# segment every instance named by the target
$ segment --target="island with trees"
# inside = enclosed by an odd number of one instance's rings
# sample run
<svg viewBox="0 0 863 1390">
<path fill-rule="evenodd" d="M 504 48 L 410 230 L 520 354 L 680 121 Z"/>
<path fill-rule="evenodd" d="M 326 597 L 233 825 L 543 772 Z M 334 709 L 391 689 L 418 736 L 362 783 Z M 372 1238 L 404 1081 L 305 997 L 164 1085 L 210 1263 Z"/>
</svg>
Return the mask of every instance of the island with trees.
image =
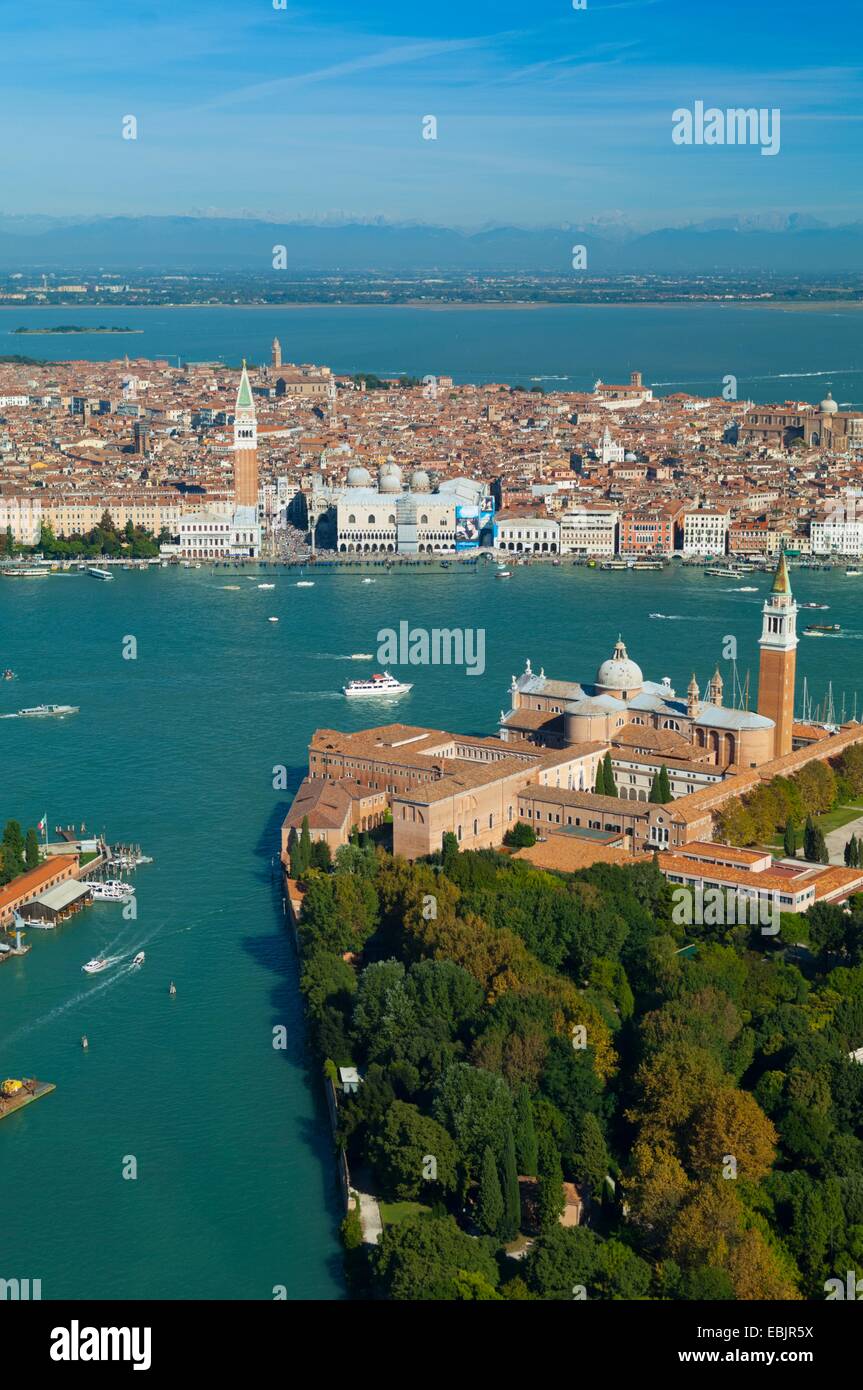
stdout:
<svg viewBox="0 0 863 1390">
<path fill-rule="evenodd" d="M 309 838 L 307 823 L 290 841 L 291 875 L 304 895 L 298 927 L 302 988 L 313 1049 L 328 1076 L 356 1067 L 360 1083 L 338 1097 L 338 1142 L 379 1202 L 384 1230 L 377 1244 L 364 1243 L 358 1210 L 350 1209 L 343 1227 L 348 1278 L 355 1296 L 404 1300 L 823 1300 L 827 1280 L 863 1263 L 863 1018 L 863 894 L 846 907 L 818 904 L 804 917 L 785 918 L 775 937 L 743 923 L 725 927 L 676 925 L 671 890 L 651 856 L 631 866 L 602 864 L 568 875 L 542 871 L 508 851 L 459 851 L 455 836 L 445 834 L 441 853 L 410 864 L 357 833 L 334 854 Z"/>
</svg>

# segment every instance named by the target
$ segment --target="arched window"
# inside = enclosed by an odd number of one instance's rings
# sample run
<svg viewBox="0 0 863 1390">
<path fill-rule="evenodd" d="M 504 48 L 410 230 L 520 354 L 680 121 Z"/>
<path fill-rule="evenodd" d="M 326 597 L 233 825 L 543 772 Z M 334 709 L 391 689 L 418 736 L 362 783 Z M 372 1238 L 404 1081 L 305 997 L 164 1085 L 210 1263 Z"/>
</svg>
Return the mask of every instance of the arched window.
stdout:
<svg viewBox="0 0 863 1390">
<path fill-rule="evenodd" d="M 428 524 L 428 516 L 424 513 L 420 518 L 420 524 Z"/>
<path fill-rule="evenodd" d="M 474 818 L 473 827 L 473 834 L 477 836 L 478 830 L 478 820 Z"/>
<path fill-rule="evenodd" d="M 348 524 L 356 524 L 356 517 L 353 513 L 348 516 Z"/>
<path fill-rule="evenodd" d="M 368 517 L 367 525 L 374 525 L 376 522 L 376 517 L 371 513 Z"/>
<path fill-rule="evenodd" d="M 395 519 L 396 521 L 395 515 L 390 515 L 388 518 L 388 524 L 395 524 Z"/>
</svg>

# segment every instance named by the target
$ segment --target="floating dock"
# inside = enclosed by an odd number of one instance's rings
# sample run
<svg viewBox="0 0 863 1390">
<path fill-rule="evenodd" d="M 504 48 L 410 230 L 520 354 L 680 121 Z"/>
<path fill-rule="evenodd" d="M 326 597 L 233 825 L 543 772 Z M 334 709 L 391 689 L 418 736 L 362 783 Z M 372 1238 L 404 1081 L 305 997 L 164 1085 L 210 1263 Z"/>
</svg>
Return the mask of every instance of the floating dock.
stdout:
<svg viewBox="0 0 863 1390">
<path fill-rule="evenodd" d="M 21 1089 L 12 1095 L 5 1095 L 2 1088 L 6 1083 L 0 1083 L 0 1119 L 16 1111 L 30 1103 L 55 1090 L 55 1084 L 39 1081 L 33 1078 L 24 1078 L 21 1083 Z"/>
</svg>

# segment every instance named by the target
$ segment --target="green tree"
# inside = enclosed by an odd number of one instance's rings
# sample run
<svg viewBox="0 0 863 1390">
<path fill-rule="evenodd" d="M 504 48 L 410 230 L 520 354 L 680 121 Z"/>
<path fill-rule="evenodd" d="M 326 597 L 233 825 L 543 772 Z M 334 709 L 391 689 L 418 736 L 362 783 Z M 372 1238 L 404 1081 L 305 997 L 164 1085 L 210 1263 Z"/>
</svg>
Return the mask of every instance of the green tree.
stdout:
<svg viewBox="0 0 863 1390">
<path fill-rule="evenodd" d="M 312 860 L 312 846 L 308 816 L 304 815 L 302 819 L 299 843 L 301 874 L 305 874 L 311 866 Z M 297 873 L 296 877 L 301 876 Z"/>
<path fill-rule="evenodd" d="M 5 824 L 2 843 L 7 869 L 11 878 L 23 873 L 25 869 L 25 841 L 20 824 L 17 820 L 11 819 Z"/>
<path fill-rule="evenodd" d="M 789 816 L 785 824 L 783 842 L 784 853 L 786 857 L 791 858 L 796 857 L 798 846 L 797 829 L 793 817 Z"/>
<path fill-rule="evenodd" d="M 667 804 L 673 800 L 667 767 L 663 764 L 660 769 L 659 776 L 658 789 L 659 799 L 662 804 Z"/>
<path fill-rule="evenodd" d="M 502 1241 L 510 1241 L 517 1235 L 521 1222 L 521 1203 L 514 1138 L 512 1128 L 507 1126 L 501 1169 L 501 1186 L 503 1201 L 503 1217 L 499 1232 Z"/>
<path fill-rule="evenodd" d="M 598 795 L 606 795 L 605 767 L 604 760 L 600 760 L 597 764 L 595 776 L 594 793 Z"/>
<path fill-rule="evenodd" d="M 604 791 L 605 795 L 616 797 L 618 796 L 618 791 L 614 776 L 610 751 L 606 751 L 604 756 L 602 765 L 603 769 Z"/>
<path fill-rule="evenodd" d="M 312 843 L 311 850 L 311 860 L 310 867 L 314 867 L 326 871 L 331 867 L 331 853 L 329 845 L 326 840 L 321 839 Z"/>
<path fill-rule="evenodd" d="M 25 842 L 25 848 L 24 852 L 26 868 L 30 870 L 38 867 L 40 860 L 40 853 L 38 837 L 36 830 L 32 827 L 27 830 Z"/>
<path fill-rule="evenodd" d="M 533 846 L 536 842 L 536 834 L 533 827 L 521 821 L 517 821 L 514 825 L 508 828 L 504 835 L 504 843 L 509 847 L 519 848 Z"/>
<path fill-rule="evenodd" d="M 514 1136 L 517 1164 L 519 1173 L 526 1176 L 535 1176 L 537 1172 L 538 1154 L 537 1136 L 535 1127 L 530 1090 L 526 1084 L 520 1087 L 516 1096 L 516 1111 Z"/>
<path fill-rule="evenodd" d="M 485 1241 L 472 1238 L 460 1230 L 452 1216 L 436 1217 L 420 1215 L 385 1228 L 372 1257 L 375 1271 L 386 1296 L 395 1300 L 425 1301 L 454 1299 L 465 1275 L 479 1275 L 486 1284 L 496 1289 L 498 1281 L 497 1265 Z"/>
<path fill-rule="evenodd" d="M 609 1156 L 602 1130 L 597 1115 L 586 1111 L 577 1127 L 573 1160 L 573 1169 L 578 1179 L 585 1183 L 593 1194 L 598 1196 L 602 1192 L 605 1178 L 609 1168 Z"/>
<path fill-rule="evenodd" d="M 396 1099 L 389 1108 L 383 1126 L 371 1136 L 368 1155 L 380 1178 L 384 1194 L 400 1200 L 422 1199 L 428 1200 L 437 1194 L 454 1191 L 456 1184 L 457 1151 L 454 1142 L 445 1129 L 432 1118 L 425 1115 L 414 1105 Z"/>
<path fill-rule="evenodd" d="M 555 1225 L 544 1232 L 531 1248 L 523 1264 L 524 1277 L 530 1291 L 544 1300 L 572 1301 L 575 1289 L 582 1286 L 589 1295 L 597 1265 L 600 1242 L 597 1235 L 584 1227 L 566 1228 Z"/>
<path fill-rule="evenodd" d="M 483 1233 L 490 1236 L 497 1236 L 503 1224 L 504 1214 L 504 1204 L 497 1166 L 491 1147 L 487 1144 L 482 1154 L 477 1205 L 477 1224 Z"/>
<path fill-rule="evenodd" d="M 545 1235 L 558 1224 L 565 1205 L 563 1186 L 563 1174 L 559 1150 L 548 1132 L 540 1134 L 538 1159 L 539 1177 L 537 1203 L 539 1228 Z"/>
<path fill-rule="evenodd" d="M 442 838 L 441 861 L 444 873 L 448 873 L 457 861 L 459 856 L 459 848 L 457 836 L 452 832 L 444 832 Z"/>
</svg>

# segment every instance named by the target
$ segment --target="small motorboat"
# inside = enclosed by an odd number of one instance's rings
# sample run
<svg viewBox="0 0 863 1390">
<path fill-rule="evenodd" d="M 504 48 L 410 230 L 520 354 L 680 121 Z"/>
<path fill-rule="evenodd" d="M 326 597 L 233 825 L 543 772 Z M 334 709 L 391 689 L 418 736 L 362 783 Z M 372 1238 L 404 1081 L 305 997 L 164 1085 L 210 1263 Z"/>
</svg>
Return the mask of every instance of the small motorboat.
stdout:
<svg viewBox="0 0 863 1390">
<path fill-rule="evenodd" d="M 276 616 L 270 616 L 267 620 L 271 623 L 278 623 L 280 619 Z"/>
<path fill-rule="evenodd" d="M 296 582 L 296 587 L 314 587 L 314 581 L 308 581 L 302 580 Z"/>
<path fill-rule="evenodd" d="M 89 974 L 99 973 L 108 967 L 109 961 L 105 958 L 93 958 L 82 967 L 83 972 Z"/>
<path fill-rule="evenodd" d="M 98 880 L 82 881 L 82 886 L 89 888 L 94 901 L 127 901 L 135 892 L 134 886 L 114 879 L 105 881 Z"/>
<path fill-rule="evenodd" d="M 175 996 L 177 992 L 176 987 L 172 980 L 169 987 L 169 996 Z"/>
<path fill-rule="evenodd" d="M 511 571 L 502 567 L 498 567 L 495 572 L 495 579 L 507 579 L 511 577 Z"/>
<path fill-rule="evenodd" d="M 16 679 L 16 673 L 9 668 L 6 668 L 2 673 L 2 679 L 8 681 Z"/>
<path fill-rule="evenodd" d="M 132 962 L 132 967 L 139 967 L 145 962 L 145 953 L 140 950 L 135 956 Z"/>
<path fill-rule="evenodd" d="M 257 585 L 259 590 L 273 590 L 275 587 L 275 585 L 271 583 L 262 583 Z"/>
<path fill-rule="evenodd" d="M 81 1045 L 83 1050 L 88 1050 L 89 1046 L 87 1035 L 82 1035 L 81 1040 Z"/>
</svg>

